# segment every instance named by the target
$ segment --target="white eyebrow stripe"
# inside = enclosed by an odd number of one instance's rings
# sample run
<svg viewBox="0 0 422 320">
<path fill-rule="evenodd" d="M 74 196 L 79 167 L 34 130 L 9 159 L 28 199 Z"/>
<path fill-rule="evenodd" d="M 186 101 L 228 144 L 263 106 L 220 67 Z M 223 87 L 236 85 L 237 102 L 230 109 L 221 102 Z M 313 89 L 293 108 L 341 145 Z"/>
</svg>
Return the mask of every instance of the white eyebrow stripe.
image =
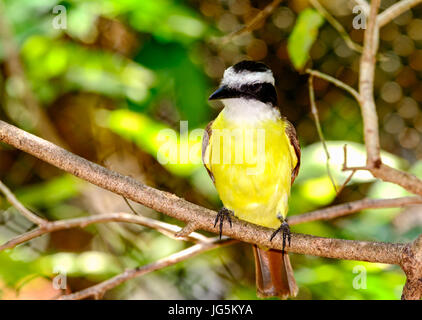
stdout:
<svg viewBox="0 0 422 320">
<path fill-rule="evenodd" d="M 230 87 L 239 87 L 242 85 L 257 83 L 270 83 L 274 86 L 275 81 L 271 71 L 269 70 L 265 72 L 251 72 L 246 70 L 238 73 L 235 72 L 231 66 L 224 73 L 223 79 L 220 85 L 226 85 Z"/>
</svg>

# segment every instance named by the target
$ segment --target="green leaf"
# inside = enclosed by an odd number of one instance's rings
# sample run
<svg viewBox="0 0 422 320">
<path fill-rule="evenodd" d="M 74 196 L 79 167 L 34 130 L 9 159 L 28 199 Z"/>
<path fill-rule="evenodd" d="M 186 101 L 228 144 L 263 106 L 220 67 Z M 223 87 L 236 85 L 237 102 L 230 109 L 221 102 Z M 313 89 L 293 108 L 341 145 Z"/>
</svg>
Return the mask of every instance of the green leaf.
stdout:
<svg viewBox="0 0 422 320">
<path fill-rule="evenodd" d="M 312 45 L 316 39 L 318 34 L 318 30 L 323 23 L 324 19 L 316 10 L 312 9 L 306 9 L 300 13 L 298 17 L 295 25 L 293 30 L 288 39 L 288 52 L 292 62 L 295 68 L 299 70 L 303 68 L 305 64 L 309 57 L 309 51 Z"/>
</svg>

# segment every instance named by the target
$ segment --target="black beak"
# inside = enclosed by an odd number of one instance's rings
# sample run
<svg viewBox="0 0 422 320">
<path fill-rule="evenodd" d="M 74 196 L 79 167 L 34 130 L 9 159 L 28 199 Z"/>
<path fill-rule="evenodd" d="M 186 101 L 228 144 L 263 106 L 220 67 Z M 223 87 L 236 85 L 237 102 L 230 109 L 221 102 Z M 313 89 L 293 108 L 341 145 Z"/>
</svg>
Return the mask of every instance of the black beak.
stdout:
<svg viewBox="0 0 422 320">
<path fill-rule="evenodd" d="M 219 88 L 212 94 L 211 95 L 208 100 L 212 100 L 223 99 L 233 98 L 237 96 L 234 91 L 236 90 L 234 90 L 225 85 L 224 85 Z"/>
</svg>

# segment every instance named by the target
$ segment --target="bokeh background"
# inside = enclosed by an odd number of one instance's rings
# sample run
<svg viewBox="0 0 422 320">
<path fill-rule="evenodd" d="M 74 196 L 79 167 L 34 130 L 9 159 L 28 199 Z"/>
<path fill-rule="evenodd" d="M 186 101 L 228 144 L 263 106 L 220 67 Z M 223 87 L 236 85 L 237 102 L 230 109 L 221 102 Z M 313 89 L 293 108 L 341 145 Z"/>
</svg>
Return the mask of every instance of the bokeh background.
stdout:
<svg viewBox="0 0 422 320">
<path fill-rule="evenodd" d="M 218 209 L 221 205 L 213 185 L 199 161 L 198 152 L 192 152 L 192 163 L 176 164 L 179 149 L 199 142 L 190 132 L 206 125 L 222 109 L 220 104 L 207 102 L 207 97 L 216 88 L 225 68 L 243 59 L 259 60 L 268 64 L 274 72 L 282 112 L 296 126 L 303 152 L 302 168 L 293 188 L 290 203 L 290 216 L 321 207 L 368 197 L 377 198 L 407 195 L 400 187 L 375 181 L 366 173 L 360 171 L 337 197 L 327 173 L 326 160 L 309 107 L 306 68 L 318 69 L 356 87 L 363 31 L 352 27 L 354 1 L 326 0 L 319 1 L 345 28 L 348 39 L 356 45 L 355 51 L 346 44 L 345 38 L 305 0 L 282 1 L 268 18 L 254 26 L 254 31 L 230 37 L 271 2 L 252 0 L 147 0 L 66 1 L 48 0 L 0 0 L 0 119 L 60 144 L 78 155 L 209 208 Z M 152 230 L 133 225 L 109 223 L 58 232 L 38 238 L 15 249 L 0 252 L 0 299 L 52 299 L 61 293 L 52 288 L 52 281 L 59 274 L 66 275 L 68 291 L 76 291 L 104 280 L 126 269 L 146 264 L 189 246 L 186 242 L 170 239 Z M 422 7 L 418 6 L 403 14 L 382 29 L 375 84 L 375 91 L 384 161 L 422 177 L 422 80 Z M 238 244 L 209 252 L 176 265 L 130 281 L 106 294 L 106 299 L 256 299 L 252 250 L 245 244 Z M 122 198 L 84 182 L 9 146 L 0 143 L 0 178 L 28 208 L 51 220 L 130 210 Z M 406 277 L 397 266 L 350 261 L 341 261 L 291 254 L 292 262 L 300 289 L 297 299 L 398 299 Z M 337 184 L 341 185 L 347 176 L 341 172 L 343 145 L 347 142 L 349 166 L 365 163 L 360 109 L 352 97 L 324 81 L 315 79 L 315 90 L 322 128 L 329 147 L 331 172 Z M 398 242 L 413 240 L 422 230 L 422 207 L 369 210 L 344 218 L 293 226 L 293 231 L 328 237 Z M 0 242 L 35 227 L 22 217 L 0 195 Z M 169 162 L 156 160 L 163 142 L 160 132 L 164 129 L 174 129 L 178 137 L 162 155 Z M 132 204 L 138 213 L 172 223 L 179 222 L 139 205 Z M 366 271 L 366 287 L 356 288 L 357 276 L 361 274 Z M 64 10 L 53 11 L 56 5 L 64 5 L 66 18 L 58 17 Z M 382 1 L 381 11 L 397 1 Z M 67 24 L 65 29 L 56 29 L 54 23 Z M 181 126 L 179 121 L 188 121 L 188 128 Z"/>
</svg>

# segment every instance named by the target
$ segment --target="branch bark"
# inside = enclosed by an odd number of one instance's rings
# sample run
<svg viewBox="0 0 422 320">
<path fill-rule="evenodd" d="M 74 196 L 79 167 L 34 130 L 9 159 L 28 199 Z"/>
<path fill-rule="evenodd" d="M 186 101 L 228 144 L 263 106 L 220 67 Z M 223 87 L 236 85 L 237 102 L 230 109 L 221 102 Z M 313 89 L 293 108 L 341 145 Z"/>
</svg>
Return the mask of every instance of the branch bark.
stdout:
<svg viewBox="0 0 422 320">
<path fill-rule="evenodd" d="M 404 251 L 403 257 L 402 261 L 400 265 L 406 274 L 406 283 L 403 289 L 402 296 L 402 300 L 420 300 L 422 297 L 422 234 L 411 244 L 407 245 Z"/>
<path fill-rule="evenodd" d="M 369 169 L 373 176 L 382 180 L 386 182 L 390 182 L 399 185 L 405 189 L 415 194 L 422 195 L 422 181 L 414 175 L 391 167 L 383 163 L 378 167 L 374 167 Z"/>
<path fill-rule="evenodd" d="M 375 168 L 379 167 L 381 163 L 378 127 L 378 116 L 377 116 L 373 90 L 374 76 L 375 72 L 376 54 L 378 48 L 379 38 L 379 29 L 377 23 L 377 14 L 380 3 L 380 0 L 371 0 L 370 11 L 368 18 L 367 28 L 364 35 L 364 47 L 360 62 L 359 89 L 360 103 L 364 126 L 364 133 L 367 156 L 367 166 L 370 168 L 375 167 Z"/>
</svg>

